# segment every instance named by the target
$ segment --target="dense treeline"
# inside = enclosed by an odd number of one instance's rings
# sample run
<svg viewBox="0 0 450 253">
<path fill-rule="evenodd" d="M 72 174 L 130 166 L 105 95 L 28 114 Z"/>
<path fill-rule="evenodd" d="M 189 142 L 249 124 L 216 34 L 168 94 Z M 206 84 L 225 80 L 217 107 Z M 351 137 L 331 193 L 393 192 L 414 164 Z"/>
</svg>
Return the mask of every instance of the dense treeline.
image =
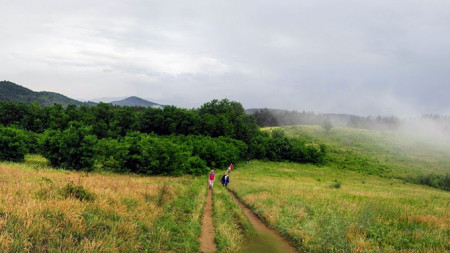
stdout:
<svg viewBox="0 0 450 253">
<path fill-rule="evenodd" d="M 96 106 L 89 106 L 83 105 L 79 107 L 70 105 L 65 108 L 57 104 L 43 108 L 36 104 L 27 105 L 22 103 L 0 102 L 0 125 L 7 126 L 13 126 L 30 131 L 41 133 L 48 129 L 61 130 L 68 128 L 70 122 L 76 121 L 93 128 L 93 133 L 99 138 L 114 138 L 125 135 L 130 131 L 138 131 L 144 133 L 154 133 L 158 135 L 180 134 L 185 135 L 191 134 L 215 137 L 224 136 L 247 142 L 258 134 L 257 126 L 252 116 L 246 115 L 240 103 L 223 100 L 214 100 L 197 109 L 186 109 L 169 106 L 163 108 L 121 107 L 103 103 Z"/>
<path fill-rule="evenodd" d="M 59 105 L 44 107 L 34 104 L 29 105 L 9 102 L 0 102 L 0 130 L 2 134 L 0 141 L 0 160 L 21 161 L 26 153 L 38 151 L 47 158 L 53 166 L 73 170 L 93 170 L 97 169 L 124 173 L 159 174 L 203 173 L 209 168 L 223 167 L 232 162 L 248 159 L 264 159 L 276 161 L 289 160 L 287 161 L 318 163 L 325 158 L 325 148 L 297 139 L 288 138 L 277 132 L 272 136 L 260 131 L 253 116 L 247 115 L 240 103 L 226 100 L 212 100 L 197 109 L 185 109 L 169 106 L 163 108 L 119 107 L 104 103 L 94 106 L 78 106 L 70 105 L 65 108 Z"/>
<path fill-rule="evenodd" d="M 395 130 L 402 129 L 409 126 L 413 126 L 422 124 L 424 120 L 429 122 L 433 122 L 435 126 L 440 128 L 443 134 L 450 134 L 450 116 L 431 114 L 423 115 L 420 120 L 408 119 L 403 119 L 393 116 L 368 116 L 364 117 L 360 116 L 341 114 L 316 114 L 313 112 L 304 112 L 270 109 L 265 108 L 253 111 L 253 115 L 258 126 L 263 127 L 298 125 L 322 125 L 325 121 L 329 120 L 332 125 L 343 126 L 355 128 L 374 130 Z"/>
<path fill-rule="evenodd" d="M 432 173 L 427 175 L 422 175 L 415 178 L 411 177 L 406 178 L 406 182 L 407 181 L 418 184 L 428 185 L 428 186 L 449 191 L 450 191 L 450 174 L 444 174 L 446 175 L 440 174 L 436 174 Z"/>
<path fill-rule="evenodd" d="M 387 117 L 378 116 L 376 117 L 369 116 L 365 117 L 351 115 L 337 114 L 316 114 L 313 112 L 303 112 L 269 109 L 265 108 L 254 111 L 254 116 L 258 125 L 262 127 L 296 125 L 321 125 L 326 120 L 330 120 L 332 124 L 342 126 L 357 128 L 377 130 L 393 130 L 398 128 L 401 122 L 399 118 L 393 116 Z"/>
</svg>

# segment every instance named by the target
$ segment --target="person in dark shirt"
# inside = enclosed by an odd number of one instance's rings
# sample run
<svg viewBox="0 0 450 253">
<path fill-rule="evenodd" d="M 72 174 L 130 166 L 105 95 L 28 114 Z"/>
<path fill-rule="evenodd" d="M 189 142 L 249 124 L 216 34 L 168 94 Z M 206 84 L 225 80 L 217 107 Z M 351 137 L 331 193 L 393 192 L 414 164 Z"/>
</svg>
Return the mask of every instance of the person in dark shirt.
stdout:
<svg viewBox="0 0 450 253">
<path fill-rule="evenodd" d="M 221 181 L 222 185 L 226 187 L 227 187 L 227 186 L 229 183 L 229 177 L 227 173 L 226 173 L 222 176 Z"/>
</svg>

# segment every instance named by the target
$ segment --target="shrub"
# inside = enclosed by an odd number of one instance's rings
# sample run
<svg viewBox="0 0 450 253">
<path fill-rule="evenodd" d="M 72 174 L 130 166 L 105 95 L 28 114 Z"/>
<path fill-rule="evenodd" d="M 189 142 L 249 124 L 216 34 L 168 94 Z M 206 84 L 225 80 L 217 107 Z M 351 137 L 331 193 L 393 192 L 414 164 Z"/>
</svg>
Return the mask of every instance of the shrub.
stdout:
<svg viewBox="0 0 450 253">
<path fill-rule="evenodd" d="M 336 181 L 338 180 L 333 180 L 335 181 L 329 186 L 332 188 L 336 188 L 337 189 L 341 188 L 341 182 Z"/>
<path fill-rule="evenodd" d="M 450 174 L 443 175 L 431 173 L 432 174 L 418 176 L 416 180 L 412 180 L 410 181 L 415 181 L 415 183 L 417 183 L 430 186 L 431 187 L 442 189 L 448 191 L 450 191 Z"/>
<path fill-rule="evenodd" d="M 75 185 L 71 182 L 61 189 L 61 195 L 66 198 L 75 198 L 80 200 L 81 201 L 92 201 L 95 199 L 95 195 L 87 190 L 88 189 L 84 189 L 84 187 L 80 185 Z"/>
<path fill-rule="evenodd" d="M 186 172 L 191 174 L 198 175 L 204 174 L 208 172 L 208 169 L 206 165 L 206 162 L 199 157 L 197 156 L 193 156 L 188 159 L 185 166 L 186 170 Z"/>
<path fill-rule="evenodd" d="M 296 138 L 283 137 L 282 132 L 275 132 L 271 137 L 265 134 L 262 134 L 252 140 L 249 146 L 249 154 L 251 158 L 258 159 L 265 159 L 273 161 L 290 161 L 302 163 L 319 163 L 323 162 L 326 155 L 326 148 L 324 145 L 308 144 L 303 140 Z"/>
<path fill-rule="evenodd" d="M 129 146 L 124 142 L 120 139 L 112 139 L 108 138 L 106 139 L 101 139 L 97 142 L 96 151 L 96 159 L 97 167 L 99 167 L 103 170 L 114 172 L 121 173 L 131 172 L 130 168 L 126 168 L 126 162 L 129 152 Z"/>
<path fill-rule="evenodd" d="M 214 167 L 225 167 L 232 162 L 241 160 L 246 158 L 248 147 L 244 142 L 227 137 L 211 138 L 213 137 L 205 136 L 190 135 L 188 136 L 172 136 L 166 137 L 171 141 L 178 144 L 183 150 L 189 153 L 193 156 L 197 156 L 206 162 L 207 166 Z"/>
<path fill-rule="evenodd" d="M 123 140 L 128 150 L 125 160 L 125 165 L 131 172 L 145 174 L 155 174 L 178 175 L 184 173 L 184 164 L 189 157 L 189 153 L 184 151 L 182 147 L 165 138 L 135 132 L 127 135 Z"/>
<path fill-rule="evenodd" d="M 273 129 L 271 133 L 272 137 L 275 138 L 281 138 L 285 137 L 285 132 L 281 129 Z"/>
<path fill-rule="evenodd" d="M 0 160 L 13 161 L 15 162 L 24 161 L 25 154 L 28 152 L 27 145 L 26 145 L 29 141 L 29 137 L 27 132 L 23 130 L 17 129 L 10 127 L 0 127 Z"/>
<path fill-rule="evenodd" d="M 92 170 L 95 162 L 95 149 L 97 142 L 97 137 L 91 134 L 92 128 L 84 126 L 84 125 L 78 122 L 72 122 L 68 128 L 62 132 L 58 130 L 47 130 L 42 137 L 40 141 L 40 144 L 42 155 L 48 159 L 52 166 L 59 167 L 71 170 L 84 170 L 88 171 Z"/>
</svg>

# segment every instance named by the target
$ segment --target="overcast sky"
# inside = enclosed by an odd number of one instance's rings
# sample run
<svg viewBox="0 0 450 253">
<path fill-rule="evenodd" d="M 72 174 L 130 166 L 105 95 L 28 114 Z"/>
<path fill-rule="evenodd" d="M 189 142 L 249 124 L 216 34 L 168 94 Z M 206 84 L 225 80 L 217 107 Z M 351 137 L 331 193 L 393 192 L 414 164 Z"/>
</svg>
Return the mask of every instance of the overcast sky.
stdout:
<svg viewBox="0 0 450 253">
<path fill-rule="evenodd" d="M 98 0 L 92 1 L 0 0 L 0 79 L 12 81 L 37 91 L 46 90 L 58 92 L 76 99 L 90 99 L 102 97 L 119 97 L 136 95 L 156 102 L 191 108 L 216 98 L 227 98 L 241 102 L 246 108 L 261 107 L 366 115 L 407 115 L 426 113 L 450 114 L 450 1 L 446 0 L 348 0 L 244 1 L 240 0 L 202 1 L 124 1 Z"/>
</svg>

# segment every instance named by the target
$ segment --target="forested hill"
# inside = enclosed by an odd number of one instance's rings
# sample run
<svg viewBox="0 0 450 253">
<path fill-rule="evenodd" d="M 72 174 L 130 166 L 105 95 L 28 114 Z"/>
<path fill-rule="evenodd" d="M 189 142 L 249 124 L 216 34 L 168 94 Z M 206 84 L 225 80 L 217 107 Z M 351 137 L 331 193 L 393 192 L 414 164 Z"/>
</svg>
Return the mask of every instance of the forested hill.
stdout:
<svg viewBox="0 0 450 253">
<path fill-rule="evenodd" d="M 55 104 L 60 104 L 66 106 L 70 104 L 79 105 L 83 104 L 82 102 L 72 99 L 58 93 L 44 91 L 42 92 L 36 92 L 9 81 L 0 81 L 0 101 L 4 101 L 23 102 L 29 104 L 35 102 L 42 106 L 46 106 Z"/>
</svg>

